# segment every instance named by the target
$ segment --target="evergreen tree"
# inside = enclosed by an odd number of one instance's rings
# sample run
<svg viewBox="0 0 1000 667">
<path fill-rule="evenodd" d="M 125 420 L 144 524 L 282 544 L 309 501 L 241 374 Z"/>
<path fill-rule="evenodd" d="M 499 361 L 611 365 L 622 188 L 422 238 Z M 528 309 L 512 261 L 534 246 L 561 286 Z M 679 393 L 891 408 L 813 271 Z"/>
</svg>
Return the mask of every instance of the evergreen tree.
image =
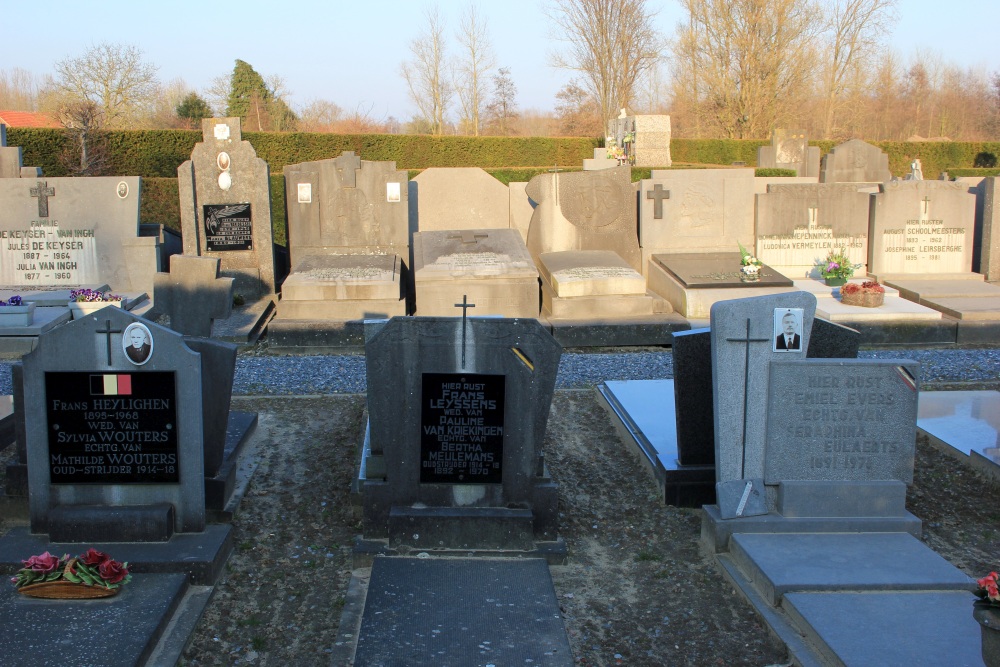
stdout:
<svg viewBox="0 0 1000 667">
<path fill-rule="evenodd" d="M 180 118 L 186 120 L 190 128 L 195 128 L 200 119 L 212 117 L 212 112 L 207 102 L 196 93 L 191 91 L 176 107 L 176 115 Z"/>
</svg>

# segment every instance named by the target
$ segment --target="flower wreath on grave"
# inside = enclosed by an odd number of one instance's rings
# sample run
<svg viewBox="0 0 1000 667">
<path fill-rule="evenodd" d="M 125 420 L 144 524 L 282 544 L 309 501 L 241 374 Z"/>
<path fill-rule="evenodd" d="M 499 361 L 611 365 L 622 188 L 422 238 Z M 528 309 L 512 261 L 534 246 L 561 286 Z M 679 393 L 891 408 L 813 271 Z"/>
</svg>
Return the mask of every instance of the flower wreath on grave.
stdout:
<svg viewBox="0 0 1000 667">
<path fill-rule="evenodd" d="M 846 305 L 866 307 L 878 307 L 883 305 L 885 291 L 883 286 L 876 281 L 868 280 L 860 284 L 854 283 L 847 283 L 840 288 L 841 302 Z"/>
<path fill-rule="evenodd" d="M 855 269 L 860 268 L 860 264 L 856 265 L 852 263 L 850 259 L 846 254 L 846 248 L 838 250 L 831 250 L 825 259 L 817 262 L 817 268 L 819 272 L 827 282 L 827 284 L 843 284 L 853 276 Z"/>
<path fill-rule="evenodd" d="M 981 654 L 984 664 L 988 667 L 995 667 L 1000 664 L 1000 589 L 998 589 L 998 574 L 994 571 L 982 578 L 977 580 L 976 599 L 973 612 L 974 619 L 979 623 L 981 630 Z"/>
<path fill-rule="evenodd" d="M 740 263 L 742 268 L 740 268 L 741 280 L 747 282 L 751 282 L 759 280 L 761 268 L 764 264 L 753 255 L 738 241 L 738 245 L 741 257 Z"/>
<path fill-rule="evenodd" d="M 24 305 L 22 301 L 22 297 L 18 295 L 15 295 L 10 297 L 8 301 L 0 300 L 0 307 L 11 306 L 20 306 Z"/>
<path fill-rule="evenodd" d="M 79 556 L 70 558 L 68 554 L 58 557 L 47 552 L 22 561 L 24 567 L 10 580 L 21 594 L 33 597 L 52 599 L 78 599 L 110 597 L 116 595 L 122 586 L 131 580 L 127 562 L 118 562 L 105 553 L 91 548 Z"/>
<path fill-rule="evenodd" d="M 70 291 L 70 301 L 75 302 L 107 302 L 122 301 L 123 297 L 119 295 L 112 294 L 111 292 L 103 292 L 86 288 Z"/>
</svg>

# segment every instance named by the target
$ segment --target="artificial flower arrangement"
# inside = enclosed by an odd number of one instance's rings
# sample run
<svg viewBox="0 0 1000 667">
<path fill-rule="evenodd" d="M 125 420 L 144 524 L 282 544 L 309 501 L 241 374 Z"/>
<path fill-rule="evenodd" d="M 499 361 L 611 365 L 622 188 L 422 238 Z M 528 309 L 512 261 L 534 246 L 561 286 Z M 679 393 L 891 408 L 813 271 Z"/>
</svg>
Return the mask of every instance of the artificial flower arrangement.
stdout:
<svg viewBox="0 0 1000 667">
<path fill-rule="evenodd" d="M 753 279 L 759 277 L 759 272 L 764 264 L 748 251 L 739 241 L 738 245 L 741 257 L 741 275 L 746 278 Z"/>
<path fill-rule="evenodd" d="M 15 295 L 10 297 L 7 301 L 0 300 L 0 307 L 11 306 L 20 306 L 24 305 L 22 299 L 22 297 L 18 295 Z"/>
<path fill-rule="evenodd" d="M 883 286 L 876 281 L 871 280 L 867 280 L 860 284 L 856 283 L 847 283 L 840 288 L 840 293 L 842 304 L 849 305 L 867 307 L 877 307 L 883 305 L 885 290 Z"/>
<path fill-rule="evenodd" d="M 131 580 L 127 562 L 118 562 L 105 553 L 91 548 L 79 556 L 71 558 L 68 554 L 58 557 L 47 552 L 22 561 L 23 566 L 11 580 L 20 593 L 33 597 L 48 598 L 67 598 L 71 599 L 109 597 L 118 593 L 120 588 Z"/>
<path fill-rule="evenodd" d="M 853 264 L 850 259 L 846 254 L 846 249 L 838 250 L 831 250 L 825 259 L 818 262 L 816 267 L 825 280 L 845 281 L 852 277 L 856 268 L 861 266 Z"/>
<path fill-rule="evenodd" d="M 123 297 L 119 295 L 112 294 L 111 292 L 103 292 L 99 290 L 94 290 L 85 288 L 70 291 L 70 301 L 75 302 L 105 302 L 122 301 Z"/>
<path fill-rule="evenodd" d="M 1000 607 L 1000 589 L 998 589 L 998 572 L 991 572 L 983 578 L 977 580 L 977 587 L 975 593 L 978 599 L 976 603 L 985 606 Z"/>
</svg>

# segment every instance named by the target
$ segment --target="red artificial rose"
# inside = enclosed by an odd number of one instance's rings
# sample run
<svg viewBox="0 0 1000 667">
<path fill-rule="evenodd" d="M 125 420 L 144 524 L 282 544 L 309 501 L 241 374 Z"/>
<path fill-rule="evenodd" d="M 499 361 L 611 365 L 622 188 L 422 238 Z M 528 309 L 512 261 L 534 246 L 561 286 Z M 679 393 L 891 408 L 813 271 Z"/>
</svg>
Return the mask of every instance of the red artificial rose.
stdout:
<svg viewBox="0 0 1000 667">
<path fill-rule="evenodd" d="M 31 556 L 28 560 L 22 561 L 24 568 L 40 574 L 46 574 L 55 571 L 58 567 L 60 563 L 60 558 L 49 553 L 50 552 L 46 552 L 40 555 Z"/>
<path fill-rule="evenodd" d="M 88 566 L 99 565 L 111 558 L 105 553 L 98 551 L 91 547 L 90 549 L 78 558 L 83 563 Z"/>
<path fill-rule="evenodd" d="M 100 564 L 98 571 L 102 579 L 112 584 L 118 583 L 127 577 L 129 573 L 127 567 L 119 562 L 109 558 Z"/>
</svg>

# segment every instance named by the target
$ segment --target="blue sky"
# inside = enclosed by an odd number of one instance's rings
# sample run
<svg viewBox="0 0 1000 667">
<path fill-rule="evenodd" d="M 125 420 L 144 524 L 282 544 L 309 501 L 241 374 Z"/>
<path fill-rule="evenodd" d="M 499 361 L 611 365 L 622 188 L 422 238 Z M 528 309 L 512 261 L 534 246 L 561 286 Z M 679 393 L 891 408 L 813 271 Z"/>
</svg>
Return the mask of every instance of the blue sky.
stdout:
<svg viewBox="0 0 1000 667">
<path fill-rule="evenodd" d="M 143 49 L 148 60 L 157 65 L 162 83 L 179 77 L 195 90 L 204 91 L 214 78 L 231 71 L 236 58 L 247 61 L 262 75 L 278 74 L 285 79 L 293 107 L 298 108 L 314 99 L 327 99 L 350 111 L 359 107 L 377 120 L 392 116 L 404 122 L 414 115 L 399 65 L 410 57 L 409 44 L 424 27 L 424 11 L 435 3 L 406 0 L 294 0 L 290 2 L 236 2 L 173 0 L 162 2 L 109 3 L 95 0 L 49 0 L 44 6 L 20 1 L 4 8 L 0 58 L 0 69 L 23 68 L 39 75 L 50 74 L 57 60 L 82 54 L 91 44 L 103 41 L 132 43 Z M 995 34 L 1000 22 L 1000 0 L 900 0 L 900 17 L 891 36 L 892 45 L 905 62 L 919 49 L 939 56 L 945 63 L 1000 72 L 1000 54 L 995 47 Z M 487 19 L 498 66 L 510 66 L 521 108 L 552 109 L 555 94 L 569 78 L 569 73 L 549 67 L 549 53 L 560 44 L 550 36 L 550 24 L 543 13 L 544 0 L 482 0 L 479 7 Z M 654 24 L 667 36 L 672 36 L 682 13 L 676 0 L 651 3 L 661 8 Z M 466 0 L 442 0 L 437 3 L 452 44 Z"/>
</svg>

